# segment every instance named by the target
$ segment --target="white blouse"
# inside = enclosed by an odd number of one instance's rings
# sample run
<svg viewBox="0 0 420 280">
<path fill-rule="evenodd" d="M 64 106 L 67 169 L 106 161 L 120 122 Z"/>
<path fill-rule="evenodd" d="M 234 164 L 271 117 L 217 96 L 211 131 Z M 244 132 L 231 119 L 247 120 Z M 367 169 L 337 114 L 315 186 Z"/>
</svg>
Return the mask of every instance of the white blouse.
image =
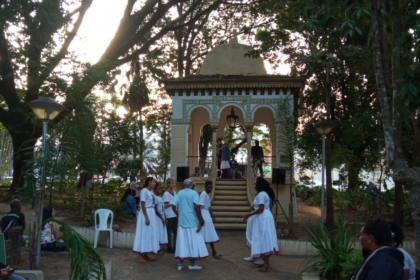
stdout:
<svg viewBox="0 0 420 280">
<path fill-rule="evenodd" d="M 146 208 L 153 208 L 155 204 L 155 198 L 153 193 L 146 188 L 143 188 L 140 194 L 140 201 L 145 203 Z"/>
</svg>

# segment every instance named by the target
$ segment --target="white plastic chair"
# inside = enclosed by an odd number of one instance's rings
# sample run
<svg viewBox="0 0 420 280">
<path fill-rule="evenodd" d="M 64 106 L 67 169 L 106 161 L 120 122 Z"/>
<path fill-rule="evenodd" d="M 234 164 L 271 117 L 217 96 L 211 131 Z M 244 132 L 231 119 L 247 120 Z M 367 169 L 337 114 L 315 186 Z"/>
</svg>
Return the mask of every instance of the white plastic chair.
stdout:
<svg viewBox="0 0 420 280">
<path fill-rule="evenodd" d="M 113 213 L 111 210 L 107 209 L 99 209 L 95 211 L 95 216 L 94 214 L 95 220 L 95 233 L 94 248 L 97 248 L 97 244 L 99 236 L 100 231 L 109 231 L 110 235 L 110 244 L 109 242 L 110 248 L 112 248 L 113 240 Z M 110 215 L 111 217 L 109 227 L 108 224 L 108 219 Z M 99 226 L 97 223 L 97 216 L 99 216 Z"/>
</svg>

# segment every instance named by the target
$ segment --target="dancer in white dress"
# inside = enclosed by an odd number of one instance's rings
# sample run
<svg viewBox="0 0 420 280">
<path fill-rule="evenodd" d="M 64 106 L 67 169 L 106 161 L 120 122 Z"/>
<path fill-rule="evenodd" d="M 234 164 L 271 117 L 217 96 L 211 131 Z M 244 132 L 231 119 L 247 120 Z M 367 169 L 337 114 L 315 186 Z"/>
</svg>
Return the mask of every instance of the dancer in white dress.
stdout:
<svg viewBox="0 0 420 280">
<path fill-rule="evenodd" d="M 192 270 L 202 269 L 202 267 L 195 264 L 195 259 L 208 257 L 208 252 L 201 232 L 200 231 L 204 224 L 199 205 L 199 195 L 194 189 L 195 185 L 193 177 L 184 180 L 184 190 L 180 191 L 173 202 L 173 209 L 177 215 L 179 224 L 178 226 L 175 256 L 178 260 L 178 270 L 183 270 L 183 259 L 189 259 L 190 261 L 189 269 Z"/>
<path fill-rule="evenodd" d="M 166 219 L 163 207 L 163 200 L 161 196 L 160 196 L 162 188 L 162 186 L 158 184 L 155 185 L 154 191 L 156 204 L 155 204 L 157 216 L 156 214 L 156 223 L 158 234 L 159 244 L 162 245 L 167 245 L 168 243 L 167 231 L 166 227 L 167 219 Z M 159 250 L 157 254 L 162 256 L 163 252 L 164 251 L 160 250 Z"/>
<path fill-rule="evenodd" d="M 159 243 L 158 234 L 156 223 L 156 215 L 155 198 L 152 191 L 157 182 L 151 177 L 147 177 L 145 181 L 144 187 L 141 192 L 140 195 L 141 208 L 140 213 L 138 213 L 135 237 L 134 241 L 133 250 L 134 252 L 139 253 L 139 259 L 136 261 L 139 263 L 145 263 L 156 260 L 152 257 L 148 257 L 148 253 L 156 253 L 159 249 Z"/>
<path fill-rule="evenodd" d="M 213 213 L 211 211 L 211 204 L 209 195 L 210 195 L 213 189 L 212 181 L 205 181 L 205 191 L 202 192 L 200 196 L 199 202 L 201 210 L 201 214 L 203 218 L 204 222 L 204 226 L 203 226 L 201 231 L 203 235 L 204 240 L 206 244 L 210 244 L 212 250 L 212 254 L 214 258 L 220 258 L 221 256 L 216 251 L 214 247 L 214 243 L 219 242 L 219 238 L 217 234 L 213 223 L 214 217 Z"/>
<path fill-rule="evenodd" d="M 174 188 L 176 186 L 176 182 L 174 178 L 168 178 L 166 181 L 167 190 L 165 192 L 163 196 L 164 205 L 164 209 L 165 215 L 167 219 L 167 233 L 168 239 L 167 252 L 173 254 L 174 252 L 175 254 L 178 223 L 178 218 L 172 208 L 172 202 L 175 198 L 177 194 Z"/>
<path fill-rule="evenodd" d="M 266 191 L 269 187 L 269 183 L 262 177 L 258 177 L 256 181 L 255 188 L 257 194 L 254 200 L 254 211 L 244 216 L 244 221 L 248 220 L 247 223 L 246 236 L 248 245 L 251 250 L 251 255 L 254 257 L 262 257 L 264 260 L 264 265 L 258 268 L 262 272 L 267 272 L 269 268 L 269 258 L 274 253 L 278 254 L 279 250 L 278 248 L 277 237 L 274 218 L 270 210 L 270 198 Z"/>
</svg>

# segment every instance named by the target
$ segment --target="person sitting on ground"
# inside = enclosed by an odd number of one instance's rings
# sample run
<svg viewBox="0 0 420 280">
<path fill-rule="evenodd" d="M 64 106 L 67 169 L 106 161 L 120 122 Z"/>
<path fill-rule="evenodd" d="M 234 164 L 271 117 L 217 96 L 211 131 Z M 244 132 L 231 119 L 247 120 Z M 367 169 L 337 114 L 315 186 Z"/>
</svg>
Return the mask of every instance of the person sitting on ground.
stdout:
<svg viewBox="0 0 420 280">
<path fill-rule="evenodd" d="M 15 199 L 11 201 L 10 206 L 11 211 L 5 214 L 1 220 L 2 232 L 4 235 L 6 240 L 8 239 L 8 235 L 7 233 L 12 227 L 17 226 L 22 226 L 23 229 L 25 229 L 25 217 L 23 213 L 21 213 L 21 204 L 19 200 Z"/>
<path fill-rule="evenodd" d="M 131 176 L 130 179 L 130 188 L 135 191 L 135 194 L 133 194 L 136 204 L 137 207 L 139 207 L 140 199 L 140 193 L 141 187 L 137 184 L 135 176 Z"/>
<path fill-rule="evenodd" d="M 414 262 L 412 258 L 409 253 L 405 251 L 402 247 L 405 236 L 403 231 L 400 225 L 394 221 L 390 221 L 389 223 L 391 228 L 391 233 L 393 241 L 393 243 L 391 247 L 395 248 L 402 252 L 404 256 L 404 268 L 403 266 L 404 274 L 404 279 L 407 280 L 416 280 L 416 271 Z"/>
<path fill-rule="evenodd" d="M 136 190 L 129 188 L 127 188 L 121 198 L 120 202 L 122 203 L 126 203 L 128 208 L 127 210 L 129 215 L 131 215 L 134 217 L 136 217 L 137 209 L 135 197 L 134 197 L 136 193 Z"/>
<path fill-rule="evenodd" d="M 9 266 L 4 264 L 0 262 L 0 280 L 24 280 L 26 279 L 22 277 L 15 274 L 14 273 L 14 269 Z"/>
<path fill-rule="evenodd" d="M 254 146 L 251 148 L 251 152 L 253 164 L 254 167 L 256 163 L 257 164 L 259 172 L 260 172 L 260 176 L 263 177 L 263 171 L 262 164 L 264 161 L 264 155 L 263 150 L 261 146 L 259 146 L 259 141 L 257 140 L 255 140 L 255 146 Z"/>
<path fill-rule="evenodd" d="M 393 243 L 390 225 L 387 221 L 378 219 L 373 221 L 367 221 L 362 228 L 359 239 L 364 257 L 364 261 L 356 269 L 351 279 L 354 280 L 375 280 L 379 279 L 384 280 L 399 280 L 404 279 L 403 265 L 404 261 L 404 256 L 402 252 L 396 249 L 390 247 Z"/>
<path fill-rule="evenodd" d="M 56 252 L 65 250 L 65 246 L 57 246 L 56 241 L 62 237 L 62 231 L 57 223 L 54 223 L 53 221 L 49 221 L 44 224 L 44 227 L 41 233 L 41 250 L 46 251 L 56 251 Z M 42 218 L 43 222 L 51 218 L 55 217 L 55 212 L 52 206 L 47 206 L 43 208 Z"/>
<path fill-rule="evenodd" d="M 231 168 L 232 179 L 235 179 L 236 171 L 238 167 L 238 163 L 235 159 L 235 154 L 232 154 L 231 157 L 231 159 L 229 163 Z"/>
</svg>

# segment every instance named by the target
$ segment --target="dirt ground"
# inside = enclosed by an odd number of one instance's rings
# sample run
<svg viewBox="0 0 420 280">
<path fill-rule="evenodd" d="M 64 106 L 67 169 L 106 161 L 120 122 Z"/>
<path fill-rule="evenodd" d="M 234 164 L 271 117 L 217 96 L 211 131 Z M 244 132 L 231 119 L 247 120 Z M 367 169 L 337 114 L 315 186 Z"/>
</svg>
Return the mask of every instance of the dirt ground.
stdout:
<svg viewBox="0 0 420 280">
<path fill-rule="evenodd" d="M 197 261 L 198 265 L 203 266 L 203 270 L 199 271 L 190 271 L 186 268 L 181 271 L 177 271 L 177 261 L 172 254 L 166 254 L 162 256 L 157 256 L 157 262 L 145 264 L 140 264 L 136 263 L 137 255 L 128 249 L 123 249 L 115 248 L 111 249 L 103 247 L 97 248 L 98 251 L 105 260 L 112 260 L 112 279 L 117 280 L 121 279 L 128 280 L 150 276 L 156 279 L 202 279 L 206 280 L 221 279 L 257 279 L 261 277 L 265 279 L 277 279 L 298 280 L 302 271 L 306 265 L 307 258 L 303 257 L 285 256 L 275 255 L 270 258 L 270 270 L 266 273 L 261 273 L 257 271 L 257 266 L 252 263 L 244 261 L 243 258 L 249 256 L 250 252 L 246 244 L 245 231 L 218 231 L 221 241 L 215 245 L 218 252 L 222 255 L 222 259 L 218 260 L 211 257 Z M 42 252 L 40 269 L 44 271 L 45 280 L 65 280 L 69 279 L 70 257 L 67 251 L 58 253 L 50 252 Z M 28 252 L 24 250 L 22 258 L 22 263 L 21 268 L 25 269 L 28 264 L 29 256 Z M 184 266 L 187 267 L 189 261 L 185 260 Z M 208 246 L 209 253 L 211 248 Z"/>
</svg>

